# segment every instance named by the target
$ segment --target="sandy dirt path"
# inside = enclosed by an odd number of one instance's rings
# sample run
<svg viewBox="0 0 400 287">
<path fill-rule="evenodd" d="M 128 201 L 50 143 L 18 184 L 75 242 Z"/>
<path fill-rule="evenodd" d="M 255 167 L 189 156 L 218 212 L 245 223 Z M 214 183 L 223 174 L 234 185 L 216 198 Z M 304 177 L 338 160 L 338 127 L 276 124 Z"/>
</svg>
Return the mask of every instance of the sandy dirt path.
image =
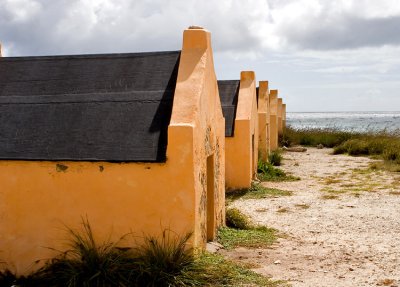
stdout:
<svg viewBox="0 0 400 287">
<path fill-rule="evenodd" d="M 293 175 L 301 177 L 300 181 L 294 182 L 262 183 L 266 186 L 293 191 L 293 195 L 289 196 L 251 200 L 237 200 L 233 204 L 252 218 L 255 223 L 273 227 L 286 235 L 269 249 L 252 249 L 241 248 L 231 251 L 221 251 L 232 259 L 253 264 L 257 272 L 279 279 L 287 280 L 294 286 L 336 286 L 400 286 L 400 173 L 391 173 L 370 169 L 369 167 L 373 160 L 362 157 L 352 157 L 344 155 L 331 155 L 332 150 L 310 148 L 306 153 L 285 152 L 282 168 Z"/>
</svg>

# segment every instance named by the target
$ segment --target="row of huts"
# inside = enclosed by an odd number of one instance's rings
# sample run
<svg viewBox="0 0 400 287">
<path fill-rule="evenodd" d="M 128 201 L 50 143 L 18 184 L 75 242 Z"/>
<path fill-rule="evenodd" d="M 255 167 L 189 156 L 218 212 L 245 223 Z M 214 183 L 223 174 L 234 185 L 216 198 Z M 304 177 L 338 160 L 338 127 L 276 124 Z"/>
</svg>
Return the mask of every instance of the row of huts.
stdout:
<svg viewBox="0 0 400 287">
<path fill-rule="evenodd" d="M 76 228 L 83 217 L 88 218 L 98 238 L 107 238 L 132 232 L 136 235 L 159 234 L 166 228 L 180 234 L 194 232 L 190 242 L 195 247 L 203 248 L 207 241 L 215 239 L 217 228 L 225 224 L 225 190 L 249 187 L 256 176 L 258 159 L 266 161 L 269 152 L 278 147 L 278 133 L 284 129 L 286 109 L 276 90 L 269 90 L 268 81 L 261 81 L 257 84 L 254 72 L 241 72 L 240 80 L 218 81 L 215 74 L 210 32 L 200 28 L 190 28 L 184 31 L 182 50 L 169 52 L 29 57 L 0 57 L 0 260 L 12 264 L 19 273 L 27 272 L 35 260 L 52 257 L 53 253 L 47 246 L 62 250 L 65 239 L 65 226 Z"/>
</svg>

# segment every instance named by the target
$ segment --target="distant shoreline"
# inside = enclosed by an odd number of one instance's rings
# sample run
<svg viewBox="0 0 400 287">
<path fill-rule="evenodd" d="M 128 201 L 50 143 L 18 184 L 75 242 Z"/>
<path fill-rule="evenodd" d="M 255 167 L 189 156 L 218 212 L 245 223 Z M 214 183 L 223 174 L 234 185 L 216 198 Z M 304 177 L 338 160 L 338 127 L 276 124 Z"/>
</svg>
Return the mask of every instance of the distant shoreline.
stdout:
<svg viewBox="0 0 400 287">
<path fill-rule="evenodd" d="M 355 111 L 351 112 L 287 112 L 286 123 L 295 129 L 332 129 L 344 131 L 367 132 L 378 132 L 382 131 L 393 132 L 398 132 L 400 129 L 400 111 L 390 112 L 384 111 L 386 112 L 358 112 Z"/>
</svg>

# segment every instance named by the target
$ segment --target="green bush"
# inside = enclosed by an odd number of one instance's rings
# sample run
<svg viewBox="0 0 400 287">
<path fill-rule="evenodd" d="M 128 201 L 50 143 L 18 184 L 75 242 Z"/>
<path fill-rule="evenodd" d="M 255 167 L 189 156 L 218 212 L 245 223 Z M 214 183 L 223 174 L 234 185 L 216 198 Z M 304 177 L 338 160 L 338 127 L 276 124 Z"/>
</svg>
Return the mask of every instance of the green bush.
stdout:
<svg viewBox="0 0 400 287">
<path fill-rule="evenodd" d="M 400 146 L 392 146 L 387 148 L 383 151 L 383 155 L 382 155 L 385 160 L 394 162 L 400 164 Z"/>
<path fill-rule="evenodd" d="M 274 165 L 268 162 L 264 162 L 260 160 L 258 163 L 258 165 L 257 172 L 266 176 L 275 177 L 282 177 L 286 176 L 286 173 L 282 170 L 273 166 Z"/>
<path fill-rule="evenodd" d="M 357 156 L 358 155 L 369 155 L 369 147 L 368 142 L 361 139 L 352 139 L 343 143 L 337 148 L 334 149 L 334 153 L 338 155 L 339 151 L 345 152 L 351 155 Z"/>
<path fill-rule="evenodd" d="M 236 208 L 230 208 L 226 210 L 226 226 L 231 227 L 236 229 L 247 230 L 252 228 L 252 225 L 249 218 L 238 209 Z"/>
<path fill-rule="evenodd" d="M 274 166 L 280 166 L 283 158 L 280 151 L 276 150 L 277 151 L 273 151 L 268 155 L 268 159 L 269 163 L 273 165 Z"/>
</svg>

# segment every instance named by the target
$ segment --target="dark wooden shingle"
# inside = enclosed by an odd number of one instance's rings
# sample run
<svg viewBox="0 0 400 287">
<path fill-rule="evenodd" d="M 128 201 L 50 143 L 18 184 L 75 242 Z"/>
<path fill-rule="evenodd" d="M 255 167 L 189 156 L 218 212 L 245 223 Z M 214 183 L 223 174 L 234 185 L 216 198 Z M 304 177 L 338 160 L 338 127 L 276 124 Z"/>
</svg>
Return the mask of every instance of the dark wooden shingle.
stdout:
<svg viewBox="0 0 400 287">
<path fill-rule="evenodd" d="M 167 131 L 170 120 L 179 62 L 180 52 L 171 52 L 65 56 L 0 58 L 0 159 L 35 160 L 79 160 L 123 162 L 139 161 L 148 162 L 161 162 L 166 160 Z"/>
<path fill-rule="evenodd" d="M 236 114 L 238 100 L 238 96 L 240 84 L 240 80 L 220 80 L 218 82 L 219 94 L 221 99 L 221 103 L 224 117 L 225 117 L 225 137 L 233 137 L 234 133 L 234 125 Z"/>
</svg>

